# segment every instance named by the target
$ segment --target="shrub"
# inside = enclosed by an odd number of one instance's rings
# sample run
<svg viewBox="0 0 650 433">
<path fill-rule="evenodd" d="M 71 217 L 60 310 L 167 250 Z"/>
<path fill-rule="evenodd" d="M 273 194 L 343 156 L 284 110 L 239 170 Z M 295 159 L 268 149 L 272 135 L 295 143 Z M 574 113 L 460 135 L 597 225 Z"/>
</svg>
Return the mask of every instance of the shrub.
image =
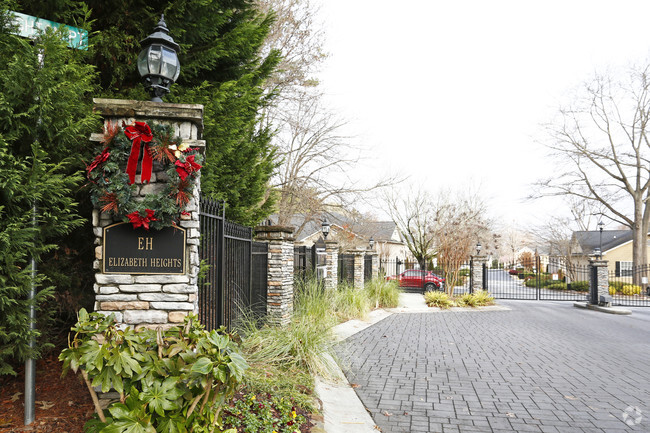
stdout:
<svg viewBox="0 0 650 433">
<path fill-rule="evenodd" d="M 477 306 L 477 301 L 473 294 L 466 293 L 456 299 L 456 305 L 460 307 L 473 307 Z"/>
<path fill-rule="evenodd" d="M 554 281 L 547 285 L 546 288 L 552 290 L 567 290 L 567 286 L 565 283 L 557 281 Z"/>
<path fill-rule="evenodd" d="M 570 284 L 572 290 L 580 292 L 584 292 L 589 291 L 589 282 L 587 281 L 576 281 Z"/>
<path fill-rule="evenodd" d="M 610 287 L 613 287 L 615 291 L 620 291 L 625 284 L 626 286 L 626 283 L 622 281 L 610 281 L 609 283 Z"/>
<path fill-rule="evenodd" d="M 364 288 L 370 303 L 375 308 L 394 308 L 398 306 L 399 302 L 399 296 L 401 292 L 397 281 L 386 281 L 380 278 L 375 278 L 367 283 Z"/>
<path fill-rule="evenodd" d="M 470 269 L 466 268 L 464 269 L 460 269 L 459 272 L 459 276 L 465 277 L 469 277 L 470 275 Z"/>
<path fill-rule="evenodd" d="M 450 298 L 447 293 L 438 291 L 429 291 L 424 294 L 426 304 L 430 307 L 438 307 L 442 309 L 447 309 L 454 305 L 453 301 Z"/>
<path fill-rule="evenodd" d="M 231 427 L 240 428 L 245 432 L 266 433 L 293 433 L 299 430 L 299 426 L 306 422 L 305 417 L 297 413 L 292 400 L 274 396 L 266 398 L 249 393 L 236 400 L 233 405 L 225 409 L 224 424 Z"/>
<path fill-rule="evenodd" d="M 473 295 L 476 301 L 476 305 L 479 306 L 483 306 L 490 305 L 494 304 L 494 297 L 491 296 L 487 291 L 483 290 L 476 290 Z"/>
<path fill-rule="evenodd" d="M 221 425 L 221 412 L 225 400 L 233 395 L 248 366 L 231 337 L 222 330 L 206 332 L 195 316 L 188 316 L 182 328 L 175 327 L 166 332 L 143 329 L 137 332 L 129 327 L 122 329 L 118 328 L 113 317 L 95 313 L 88 314 L 83 308 L 79 313 L 79 321 L 72 329 L 75 334 L 67 349 L 63 350 L 59 357 L 63 362 L 63 374 L 71 369 L 75 372 L 80 371 L 96 406 L 98 419 L 89 420 L 85 432 L 111 431 L 116 433 L 142 431 L 182 431 L 207 432 Z M 94 389 L 98 385 L 104 393 L 113 388 L 120 394 L 120 401 L 111 403 L 107 409 L 111 416 L 106 416 L 98 403 Z"/>
<path fill-rule="evenodd" d="M 641 287 L 637 285 L 624 285 L 621 290 L 622 295 L 629 295 L 627 296 L 635 295 L 639 295 L 641 292 Z"/>
<path fill-rule="evenodd" d="M 617 291 L 616 287 L 615 286 L 610 284 L 609 286 L 609 290 L 608 291 L 611 296 L 616 295 Z"/>
</svg>

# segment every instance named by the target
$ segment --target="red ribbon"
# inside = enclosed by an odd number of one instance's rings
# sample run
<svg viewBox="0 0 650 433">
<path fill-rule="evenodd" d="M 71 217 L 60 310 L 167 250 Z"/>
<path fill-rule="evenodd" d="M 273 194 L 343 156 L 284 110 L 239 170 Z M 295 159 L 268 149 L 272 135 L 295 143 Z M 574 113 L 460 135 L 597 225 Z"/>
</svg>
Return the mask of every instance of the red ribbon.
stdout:
<svg viewBox="0 0 650 433">
<path fill-rule="evenodd" d="M 147 230 L 149 230 L 149 222 L 156 221 L 158 220 L 153 216 L 155 211 L 150 209 L 146 209 L 147 216 L 141 217 L 138 211 L 135 211 L 127 215 L 126 215 L 129 220 L 133 225 L 134 229 L 139 227 L 142 226 Z"/>
<path fill-rule="evenodd" d="M 192 155 L 188 157 L 184 163 L 179 160 L 175 162 L 177 172 L 183 181 L 192 173 L 198 171 L 203 167 L 194 161 L 196 155 Z"/>
<path fill-rule="evenodd" d="M 126 172 L 129 176 L 129 185 L 134 184 L 137 166 L 140 153 L 141 142 L 145 142 L 141 174 L 141 182 L 149 182 L 151 178 L 153 161 L 149 148 L 147 143 L 152 141 L 153 137 L 150 126 L 143 122 L 135 122 L 135 125 L 128 126 L 124 131 L 126 136 L 132 141 L 132 146 L 129 158 L 127 164 Z"/>
</svg>

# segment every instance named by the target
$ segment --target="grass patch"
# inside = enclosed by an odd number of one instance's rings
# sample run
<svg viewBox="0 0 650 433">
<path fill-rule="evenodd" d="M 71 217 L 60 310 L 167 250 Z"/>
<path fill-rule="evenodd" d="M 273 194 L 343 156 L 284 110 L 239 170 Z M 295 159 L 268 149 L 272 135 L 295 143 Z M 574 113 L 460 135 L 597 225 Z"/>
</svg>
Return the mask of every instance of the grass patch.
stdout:
<svg viewBox="0 0 650 433">
<path fill-rule="evenodd" d="M 371 305 L 375 308 L 394 308 L 398 306 L 399 302 L 399 296 L 401 292 L 397 281 L 388 281 L 379 278 L 375 278 L 366 284 L 364 288 L 367 297 Z"/>
</svg>

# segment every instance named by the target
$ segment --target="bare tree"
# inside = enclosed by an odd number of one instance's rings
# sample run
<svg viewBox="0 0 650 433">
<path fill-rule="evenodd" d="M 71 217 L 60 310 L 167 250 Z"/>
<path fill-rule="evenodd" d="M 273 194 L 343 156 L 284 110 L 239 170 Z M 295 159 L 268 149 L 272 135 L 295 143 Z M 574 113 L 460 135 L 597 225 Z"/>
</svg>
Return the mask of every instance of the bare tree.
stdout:
<svg viewBox="0 0 650 433">
<path fill-rule="evenodd" d="M 542 195 L 572 195 L 581 199 L 599 203 L 604 207 L 606 217 L 630 228 L 633 232 L 633 261 L 636 266 L 647 263 L 646 241 L 650 218 L 648 203 L 650 188 L 650 143 L 648 139 L 648 122 L 650 118 L 650 83 L 647 66 L 643 68 L 630 68 L 626 80 L 615 80 L 609 76 L 598 75 L 583 88 L 570 107 L 561 109 L 559 119 L 548 126 L 551 141 L 547 145 L 558 159 L 559 174 L 539 183 Z"/>
<path fill-rule="evenodd" d="M 436 255 L 434 233 L 436 221 L 435 211 L 433 201 L 429 193 L 419 189 L 403 195 L 394 189 L 385 194 L 386 207 L 391 217 L 396 224 L 402 238 L 411 253 L 423 269 L 426 265 Z"/>
</svg>

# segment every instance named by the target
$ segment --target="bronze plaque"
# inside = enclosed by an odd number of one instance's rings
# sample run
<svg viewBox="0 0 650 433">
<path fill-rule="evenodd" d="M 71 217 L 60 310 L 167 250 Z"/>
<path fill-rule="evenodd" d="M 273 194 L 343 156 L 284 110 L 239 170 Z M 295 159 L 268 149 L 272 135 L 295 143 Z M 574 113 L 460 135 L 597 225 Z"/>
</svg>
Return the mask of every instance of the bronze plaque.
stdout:
<svg viewBox="0 0 650 433">
<path fill-rule="evenodd" d="M 105 227 L 103 233 L 103 272 L 107 274 L 184 274 L 186 270 L 185 248 L 186 242 L 186 229 L 170 227 L 159 230 L 147 230 L 142 227 L 136 229 L 129 223 L 118 223 L 113 225 Z"/>
</svg>

